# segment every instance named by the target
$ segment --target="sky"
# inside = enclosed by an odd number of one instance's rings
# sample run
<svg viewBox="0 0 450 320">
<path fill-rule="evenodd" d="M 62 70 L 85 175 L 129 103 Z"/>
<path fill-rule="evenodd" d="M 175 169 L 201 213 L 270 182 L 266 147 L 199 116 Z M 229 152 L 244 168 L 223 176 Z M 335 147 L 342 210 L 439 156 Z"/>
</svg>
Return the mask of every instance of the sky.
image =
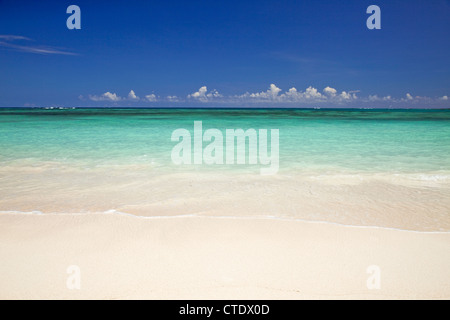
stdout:
<svg viewBox="0 0 450 320">
<path fill-rule="evenodd" d="M 433 108 L 450 108 L 450 0 L 302 0 L 254 1 L 240 0 L 144 1 L 138 0 L 116 1 L 40 1 L 0 0 L 0 107 L 286 107 Z M 369 30 L 365 24 L 370 15 L 366 12 L 369 5 L 377 5 L 381 11 L 381 29 Z M 69 5 L 77 5 L 81 11 L 81 29 L 67 29 L 66 21 L 71 15 L 66 12 Z"/>
</svg>

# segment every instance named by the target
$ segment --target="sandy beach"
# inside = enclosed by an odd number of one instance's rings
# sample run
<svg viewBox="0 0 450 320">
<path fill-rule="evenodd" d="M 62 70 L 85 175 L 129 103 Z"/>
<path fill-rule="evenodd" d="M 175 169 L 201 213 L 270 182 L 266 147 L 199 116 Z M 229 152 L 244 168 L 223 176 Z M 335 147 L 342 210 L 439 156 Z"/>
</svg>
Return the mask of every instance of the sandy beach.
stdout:
<svg viewBox="0 0 450 320">
<path fill-rule="evenodd" d="M 154 314 L 176 312 L 181 316 L 265 315 L 271 318 L 287 318 L 276 313 L 290 309 L 272 308 L 269 300 L 450 300 L 450 0 L 377 1 L 374 5 L 364 1 L 128 1 L 78 1 L 74 4 L 51 1 L 0 1 L 0 230 L 0 300 L 156 300 Z M 225 304 L 223 308 L 195 306 L 204 300 L 248 300 L 252 305 Z M 162 300 L 176 300 L 182 307 L 168 310 Z M 293 303 L 288 303 L 299 317 L 304 313 Z M 266 300 L 271 314 L 255 301 Z"/>
<path fill-rule="evenodd" d="M 429 299 L 450 299 L 450 221 L 449 114 L 445 112 L 381 111 L 251 110 L 145 110 L 4 110 L 0 112 L 0 235 L 0 298 L 7 299 Z M 272 175 L 261 174 L 261 166 L 248 164 L 234 165 L 179 165 L 173 162 L 171 135 L 176 128 L 189 128 L 200 118 L 207 129 L 248 128 L 280 128 L 280 171 Z"/>
<path fill-rule="evenodd" d="M 47 215 L 4 214 L 0 216 L 1 299 L 247 299 L 450 299 L 450 233 L 429 233 L 365 227 L 354 227 L 289 220 L 246 218 L 194 217 L 144 218 L 111 214 Z M 67 287 L 68 266 L 79 266 L 81 288 L 72 290 Z M 368 266 L 379 266 L 380 289 L 368 289 Z"/>
</svg>

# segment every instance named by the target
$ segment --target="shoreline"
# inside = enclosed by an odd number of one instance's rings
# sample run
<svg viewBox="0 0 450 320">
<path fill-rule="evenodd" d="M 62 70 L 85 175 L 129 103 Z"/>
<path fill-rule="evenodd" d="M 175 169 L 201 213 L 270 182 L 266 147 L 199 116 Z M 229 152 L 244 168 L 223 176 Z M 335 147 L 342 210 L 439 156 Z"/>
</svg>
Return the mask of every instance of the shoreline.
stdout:
<svg viewBox="0 0 450 320">
<path fill-rule="evenodd" d="M 435 232 L 450 232 L 450 222 L 448 211 L 450 207 L 450 188 L 448 183 L 449 175 L 445 173 L 414 177 L 421 180 L 392 175 L 345 175 L 341 174 L 312 176 L 299 174 L 266 176 L 236 173 L 232 175 L 217 172 L 154 174 L 144 169 L 117 170 L 110 173 L 106 170 L 68 171 L 46 169 L 38 172 L 22 170 L 12 172 L 7 168 L 0 172 L 2 183 L 1 187 L 0 212 L 73 214 L 96 213 L 119 213 L 145 217 L 186 216 L 246 217 L 325 222 L 347 226 L 371 226 L 390 229 Z"/>
<path fill-rule="evenodd" d="M 95 215 L 104 216 L 109 216 L 114 215 L 145 220 L 172 219 L 194 219 L 199 218 L 203 219 L 234 220 L 267 220 L 304 223 L 337 226 L 345 228 L 368 229 L 375 229 L 423 234 L 450 234 L 450 231 L 433 231 L 415 230 L 369 225 L 353 225 L 333 222 L 329 221 L 311 220 L 296 218 L 269 216 L 226 216 L 204 215 L 192 214 L 157 216 L 147 216 L 139 215 L 113 210 L 109 210 L 104 212 L 65 213 L 61 213 L 57 212 L 53 213 L 45 213 L 38 211 L 27 212 L 15 211 L 0 211 L 0 217 L 3 215 L 14 215 L 37 216 L 97 216 Z"/>
</svg>

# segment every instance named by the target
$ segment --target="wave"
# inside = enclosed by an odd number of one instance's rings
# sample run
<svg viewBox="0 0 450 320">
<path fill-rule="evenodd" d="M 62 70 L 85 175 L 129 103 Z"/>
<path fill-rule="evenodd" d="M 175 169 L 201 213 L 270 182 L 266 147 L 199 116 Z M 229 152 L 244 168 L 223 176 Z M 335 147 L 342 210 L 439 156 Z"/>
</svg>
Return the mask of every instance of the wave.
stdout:
<svg viewBox="0 0 450 320">
<path fill-rule="evenodd" d="M 308 223 L 315 224 L 321 224 L 337 226 L 349 228 L 368 229 L 374 229 L 395 231 L 412 233 L 427 234 L 450 234 L 450 231 L 421 231 L 405 229 L 385 227 L 375 226 L 353 225 L 344 224 L 333 222 L 317 220 L 308 220 L 296 218 L 271 216 L 219 216 L 195 214 L 158 216 L 141 216 L 119 211 L 113 209 L 101 212 L 74 213 L 44 213 L 40 211 L 22 212 L 24 211 L 0 211 L 0 215 L 6 214 L 17 215 L 57 216 L 78 216 L 101 215 L 114 215 L 131 218 L 146 220 L 177 219 L 195 218 L 208 219 L 220 219 L 253 220 L 269 220 Z"/>
</svg>

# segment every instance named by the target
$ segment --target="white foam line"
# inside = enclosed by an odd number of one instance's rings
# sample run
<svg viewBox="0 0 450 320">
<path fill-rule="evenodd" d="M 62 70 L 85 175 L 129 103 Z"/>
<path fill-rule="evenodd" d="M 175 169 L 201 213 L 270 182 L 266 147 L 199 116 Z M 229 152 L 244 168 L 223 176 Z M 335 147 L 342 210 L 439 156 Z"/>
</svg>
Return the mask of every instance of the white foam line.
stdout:
<svg viewBox="0 0 450 320">
<path fill-rule="evenodd" d="M 189 218 L 198 218 L 202 219 L 207 218 L 211 219 L 244 220 L 269 220 L 293 222 L 298 222 L 314 224 L 321 224 L 360 229 L 374 229 L 394 231 L 424 234 L 450 234 L 450 231 L 423 231 L 411 230 L 387 227 L 373 226 L 348 225 L 334 222 L 306 220 L 297 218 L 280 217 L 272 216 L 217 216 L 193 214 L 160 216 L 142 216 L 113 210 L 109 210 L 104 212 L 69 213 L 43 213 L 39 211 L 26 212 L 18 211 L 0 211 L 0 215 L 5 214 L 49 216 L 76 216 L 99 215 L 115 215 L 146 220 L 170 219 Z"/>
<path fill-rule="evenodd" d="M 15 214 L 32 215 L 46 215 L 40 211 L 25 212 L 19 211 L 0 211 L 0 214 Z"/>
</svg>

